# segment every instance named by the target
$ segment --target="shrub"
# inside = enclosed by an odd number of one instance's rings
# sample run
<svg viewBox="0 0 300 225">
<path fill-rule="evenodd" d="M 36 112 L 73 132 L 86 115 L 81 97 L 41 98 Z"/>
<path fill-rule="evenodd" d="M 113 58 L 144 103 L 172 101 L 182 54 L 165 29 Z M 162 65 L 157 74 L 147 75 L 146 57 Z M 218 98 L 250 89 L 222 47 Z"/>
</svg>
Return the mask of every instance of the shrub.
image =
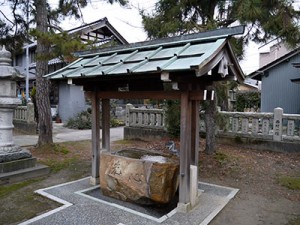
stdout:
<svg viewBox="0 0 300 225">
<path fill-rule="evenodd" d="M 167 131 L 170 136 L 175 137 L 179 137 L 180 135 L 180 101 L 178 100 L 170 100 L 166 102 L 166 107 L 165 114 L 166 118 L 165 119 Z"/>
<path fill-rule="evenodd" d="M 77 117 L 71 118 L 66 122 L 65 126 L 72 129 L 81 129 L 79 130 L 87 129 L 91 129 L 92 125 L 91 113 L 88 112 L 88 111 L 84 111 L 80 113 L 75 116 Z"/>
<path fill-rule="evenodd" d="M 123 126 L 125 125 L 124 122 L 115 118 L 111 118 L 110 121 L 110 127 L 114 127 Z"/>
<path fill-rule="evenodd" d="M 92 123 L 91 110 L 89 109 L 86 111 L 84 111 L 78 114 L 73 118 L 71 118 L 66 122 L 65 127 L 73 129 L 77 129 L 81 130 L 86 129 L 91 129 L 92 127 Z M 110 122 L 110 127 L 114 127 L 123 126 L 124 124 L 124 122 L 113 117 L 111 117 Z M 100 121 L 100 125 L 101 127 L 101 123 Z"/>
<path fill-rule="evenodd" d="M 236 110 L 240 112 L 243 112 L 245 108 L 253 108 L 257 111 L 260 107 L 260 92 L 258 91 L 241 91 L 237 93 L 236 106 Z"/>
</svg>

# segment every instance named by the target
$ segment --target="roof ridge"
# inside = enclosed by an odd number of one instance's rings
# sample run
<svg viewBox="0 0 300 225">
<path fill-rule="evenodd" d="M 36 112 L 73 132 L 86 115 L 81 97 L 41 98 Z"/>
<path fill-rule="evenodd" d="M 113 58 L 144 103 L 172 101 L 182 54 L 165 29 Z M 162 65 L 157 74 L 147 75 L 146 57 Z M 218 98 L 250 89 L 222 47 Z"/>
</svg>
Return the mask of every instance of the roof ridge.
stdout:
<svg viewBox="0 0 300 225">
<path fill-rule="evenodd" d="M 218 39 L 227 37 L 235 35 L 243 34 L 246 26 L 240 25 L 239 26 L 223 28 L 201 32 L 191 34 L 187 34 L 179 36 L 169 37 L 164 38 L 145 41 L 133 43 L 131 44 L 111 47 L 98 49 L 91 51 L 92 50 L 77 52 L 76 55 L 79 56 L 92 56 L 96 54 L 103 53 L 108 53 L 112 51 L 126 51 L 130 49 L 137 48 L 152 48 L 162 45 L 166 46 L 186 43 L 189 42 L 198 42 L 207 41 L 213 39 Z"/>
<path fill-rule="evenodd" d="M 104 22 L 108 21 L 106 17 L 104 17 L 100 19 L 89 23 L 84 24 L 80 26 L 72 28 L 68 30 L 65 30 L 65 32 L 69 32 L 68 33 L 73 31 L 76 30 L 90 26 L 96 24 L 100 22 Z"/>
</svg>

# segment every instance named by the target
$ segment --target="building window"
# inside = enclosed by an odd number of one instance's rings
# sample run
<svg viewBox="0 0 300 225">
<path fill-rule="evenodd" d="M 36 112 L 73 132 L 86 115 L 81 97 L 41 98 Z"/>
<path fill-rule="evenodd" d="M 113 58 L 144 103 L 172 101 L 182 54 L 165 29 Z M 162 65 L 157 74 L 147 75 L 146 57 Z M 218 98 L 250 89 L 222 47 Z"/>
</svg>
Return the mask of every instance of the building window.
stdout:
<svg viewBox="0 0 300 225">
<path fill-rule="evenodd" d="M 36 61 L 36 52 L 34 51 L 30 51 L 29 58 L 29 63 L 32 63 Z"/>
<path fill-rule="evenodd" d="M 229 90 L 229 97 L 230 101 L 236 101 L 236 91 L 234 90 Z"/>
<path fill-rule="evenodd" d="M 23 59 L 22 55 L 17 55 L 16 58 L 16 63 L 15 61 L 16 65 L 14 66 L 18 66 L 22 67 L 23 65 Z"/>
</svg>

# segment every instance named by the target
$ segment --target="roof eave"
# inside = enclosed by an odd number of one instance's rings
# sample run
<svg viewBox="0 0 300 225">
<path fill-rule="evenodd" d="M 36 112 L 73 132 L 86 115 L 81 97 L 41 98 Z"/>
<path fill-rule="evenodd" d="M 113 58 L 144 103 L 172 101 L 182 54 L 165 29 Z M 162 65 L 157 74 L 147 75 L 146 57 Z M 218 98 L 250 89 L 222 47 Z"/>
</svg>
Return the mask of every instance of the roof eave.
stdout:
<svg viewBox="0 0 300 225">
<path fill-rule="evenodd" d="M 272 68 L 294 56 L 300 53 L 300 48 L 298 48 L 281 57 L 274 61 L 273 61 L 266 65 L 262 67 L 248 75 L 248 77 L 253 79 L 261 81 L 262 76 L 265 72 L 266 71 Z"/>
<path fill-rule="evenodd" d="M 227 38 L 214 52 L 210 57 L 203 61 L 198 67 L 198 75 L 202 75 L 207 73 L 210 69 L 215 67 L 225 55 L 232 63 L 231 62 L 229 66 L 228 64 L 230 70 L 236 78 L 239 83 L 243 83 L 245 79 L 244 74 L 236 58 L 228 40 Z"/>
</svg>

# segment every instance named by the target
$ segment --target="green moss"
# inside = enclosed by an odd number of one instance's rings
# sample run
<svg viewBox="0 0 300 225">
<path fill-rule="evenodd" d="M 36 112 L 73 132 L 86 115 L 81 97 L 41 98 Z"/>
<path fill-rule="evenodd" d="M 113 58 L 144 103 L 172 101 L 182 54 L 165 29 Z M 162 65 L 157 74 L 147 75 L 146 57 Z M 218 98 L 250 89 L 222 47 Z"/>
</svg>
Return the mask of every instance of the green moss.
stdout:
<svg viewBox="0 0 300 225">
<path fill-rule="evenodd" d="M 69 152 L 68 148 L 64 146 L 61 144 L 47 144 L 42 146 L 38 149 L 41 151 L 46 152 L 53 152 L 65 154 L 65 155 L 69 153 Z"/>
<path fill-rule="evenodd" d="M 244 143 L 243 142 L 242 138 L 239 136 L 235 136 L 234 141 L 236 142 L 234 143 L 240 144 Z"/>
<path fill-rule="evenodd" d="M 298 177 L 283 176 L 279 176 L 281 177 L 278 177 L 278 182 L 279 184 L 292 190 L 300 190 L 300 178 Z"/>
<path fill-rule="evenodd" d="M 63 169 L 65 169 L 69 167 L 77 161 L 77 159 L 75 158 L 69 158 L 71 159 L 66 159 L 61 161 L 53 160 L 54 159 L 43 160 L 42 163 L 45 164 L 50 167 L 51 171 L 51 172 L 56 173 Z"/>
<path fill-rule="evenodd" d="M 0 187 L 0 198 L 9 194 L 20 189 L 29 185 L 36 182 L 40 181 L 42 179 L 30 179 L 32 180 L 28 180 L 21 182 L 9 185 L 1 186 Z"/>
<path fill-rule="evenodd" d="M 60 206 L 60 204 L 52 201 L 48 199 L 34 193 L 33 187 L 28 186 L 23 188 L 19 190 L 16 190 L 9 194 L 1 197 L 0 212 L 1 210 L 1 220 L 0 224 L 18 224 L 22 221 L 27 220 L 50 210 L 56 208 Z M 18 210 L 16 214 L 16 206 Z"/>
<path fill-rule="evenodd" d="M 300 225 L 300 217 L 296 217 L 296 218 L 291 219 L 286 225 Z"/>
<path fill-rule="evenodd" d="M 227 162 L 228 162 L 229 158 L 227 155 L 221 152 L 217 152 L 215 155 L 215 158 L 219 163 L 223 164 Z"/>
<path fill-rule="evenodd" d="M 69 150 L 64 146 L 57 144 L 55 144 L 53 150 L 56 152 L 60 153 L 65 154 L 65 155 L 69 153 Z"/>
</svg>

